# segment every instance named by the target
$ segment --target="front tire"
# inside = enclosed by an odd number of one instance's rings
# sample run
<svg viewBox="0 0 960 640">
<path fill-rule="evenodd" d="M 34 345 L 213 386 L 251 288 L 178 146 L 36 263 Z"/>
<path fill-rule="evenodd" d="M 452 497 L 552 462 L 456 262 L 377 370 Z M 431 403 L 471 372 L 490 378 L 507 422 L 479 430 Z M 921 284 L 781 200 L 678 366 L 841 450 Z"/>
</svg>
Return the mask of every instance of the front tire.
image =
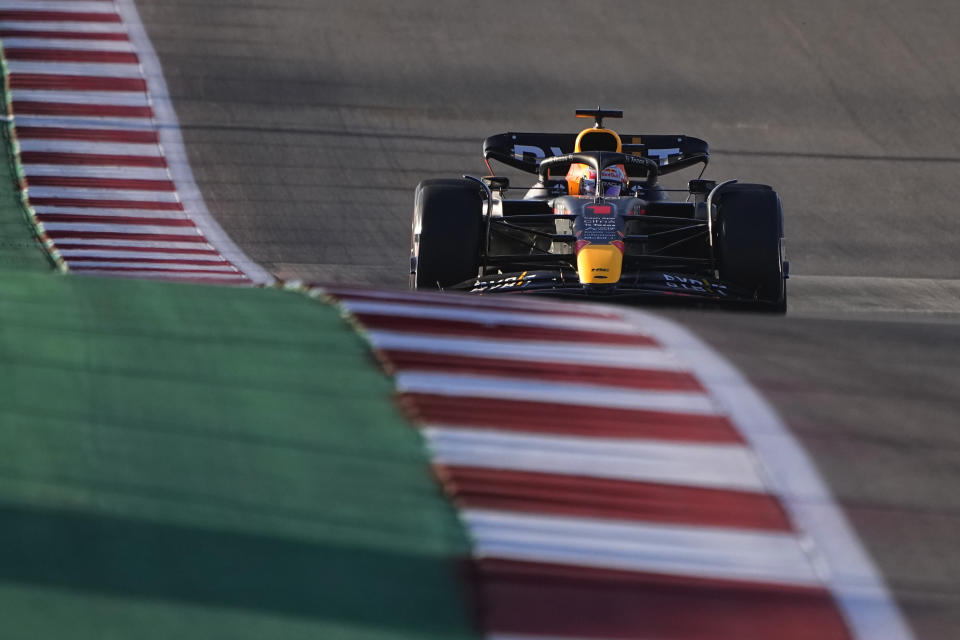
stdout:
<svg viewBox="0 0 960 640">
<path fill-rule="evenodd" d="M 417 187 L 415 194 L 415 205 L 412 228 L 410 286 L 414 289 L 443 289 L 476 277 L 480 266 L 480 256 L 483 222 L 483 201 L 478 183 L 465 179 L 424 180 Z"/>
<path fill-rule="evenodd" d="M 753 308 L 785 314 L 787 301 L 783 264 L 783 227 L 781 201 L 775 191 L 764 185 L 732 184 L 721 192 L 718 210 L 718 236 L 717 257 L 720 279 L 753 292 Z"/>
</svg>

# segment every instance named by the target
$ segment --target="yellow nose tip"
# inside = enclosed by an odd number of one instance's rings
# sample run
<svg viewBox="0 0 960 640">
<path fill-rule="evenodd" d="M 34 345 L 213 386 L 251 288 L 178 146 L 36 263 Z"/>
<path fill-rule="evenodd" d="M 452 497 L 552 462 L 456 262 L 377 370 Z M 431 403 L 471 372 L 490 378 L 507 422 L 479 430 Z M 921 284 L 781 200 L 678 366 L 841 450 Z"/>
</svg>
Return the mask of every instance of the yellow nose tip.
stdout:
<svg viewBox="0 0 960 640">
<path fill-rule="evenodd" d="M 588 245 L 580 250 L 577 256 L 577 264 L 580 283 L 586 284 L 615 283 L 619 281 L 621 275 L 623 254 L 615 245 Z"/>
</svg>

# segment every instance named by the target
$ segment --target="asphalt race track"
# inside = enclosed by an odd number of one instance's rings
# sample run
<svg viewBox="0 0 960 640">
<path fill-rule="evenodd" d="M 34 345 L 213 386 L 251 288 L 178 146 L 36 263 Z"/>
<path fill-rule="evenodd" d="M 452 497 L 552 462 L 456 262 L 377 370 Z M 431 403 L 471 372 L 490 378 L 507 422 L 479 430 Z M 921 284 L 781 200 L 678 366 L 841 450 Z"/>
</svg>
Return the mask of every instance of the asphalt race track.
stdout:
<svg viewBox="0 0 960 640">
<path fill-rule="evenodd" d="M 919 639 L 960 638 L 960 300 L 960 65 L 960 5 L 949 2 L 755 2 L 637 3 L 321 2 L 317 0 L 138 0 L 139 10 L 162 62 L 196 176 L 212 213 L 249 256 L 283 278 L 405 287 L 413 186 L 423 178 L 485 173 L 479 150 L 483 136 L 509 130 L 577 131 L 572 109 L 599 104 L 627 111 L 620 129 L 632 133 L 685 133 L 709 140 L 714 154 L 707 177 L 773 184 L 784 200 L 792 277 L 790 314 L 785 318 L 678 310 L 664 312 L 697 332 L 740 367 L 781 413 L 816 461 L 887 580 Z"/>
</svg>

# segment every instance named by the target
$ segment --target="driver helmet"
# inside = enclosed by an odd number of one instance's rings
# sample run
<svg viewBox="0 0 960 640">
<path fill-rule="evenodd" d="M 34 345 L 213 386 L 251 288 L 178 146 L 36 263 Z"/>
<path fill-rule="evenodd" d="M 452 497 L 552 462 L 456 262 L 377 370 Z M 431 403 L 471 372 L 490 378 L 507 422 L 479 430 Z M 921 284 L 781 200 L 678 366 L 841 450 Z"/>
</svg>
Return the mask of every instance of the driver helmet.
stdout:
<svg viewBox="0 0 960 640">
<path fill-rule="evenodd" d="M 568 191 L 571 195 L 590 196 L 597 195 L 597 178 L 595 169 L 583 164 L 575 164 L 570 167 L 567 175 Z M 620 165 L 614 165 L 606 168 L 601 172 L 600 181 L 600 195 L 607 197 L 616 197 L 626 193 L 628 185 L 628 179 L 624 168 Z"/>
</svg>

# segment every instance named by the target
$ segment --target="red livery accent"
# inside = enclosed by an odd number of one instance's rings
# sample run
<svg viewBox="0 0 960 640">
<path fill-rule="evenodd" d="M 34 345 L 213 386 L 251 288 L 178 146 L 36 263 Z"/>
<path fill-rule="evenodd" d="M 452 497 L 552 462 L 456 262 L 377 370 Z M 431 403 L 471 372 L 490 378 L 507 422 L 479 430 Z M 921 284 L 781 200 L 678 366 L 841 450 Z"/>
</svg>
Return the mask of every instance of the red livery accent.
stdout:
<svg viewBox="0 0 960 640">
<path fill-rule="evenodd" d="M 599 215 L 609 215 L 613 213 L 613 208 L 609 205 L 586 205 L 584 208 L 586 213 L 591 213 Z"/>
</svg>

